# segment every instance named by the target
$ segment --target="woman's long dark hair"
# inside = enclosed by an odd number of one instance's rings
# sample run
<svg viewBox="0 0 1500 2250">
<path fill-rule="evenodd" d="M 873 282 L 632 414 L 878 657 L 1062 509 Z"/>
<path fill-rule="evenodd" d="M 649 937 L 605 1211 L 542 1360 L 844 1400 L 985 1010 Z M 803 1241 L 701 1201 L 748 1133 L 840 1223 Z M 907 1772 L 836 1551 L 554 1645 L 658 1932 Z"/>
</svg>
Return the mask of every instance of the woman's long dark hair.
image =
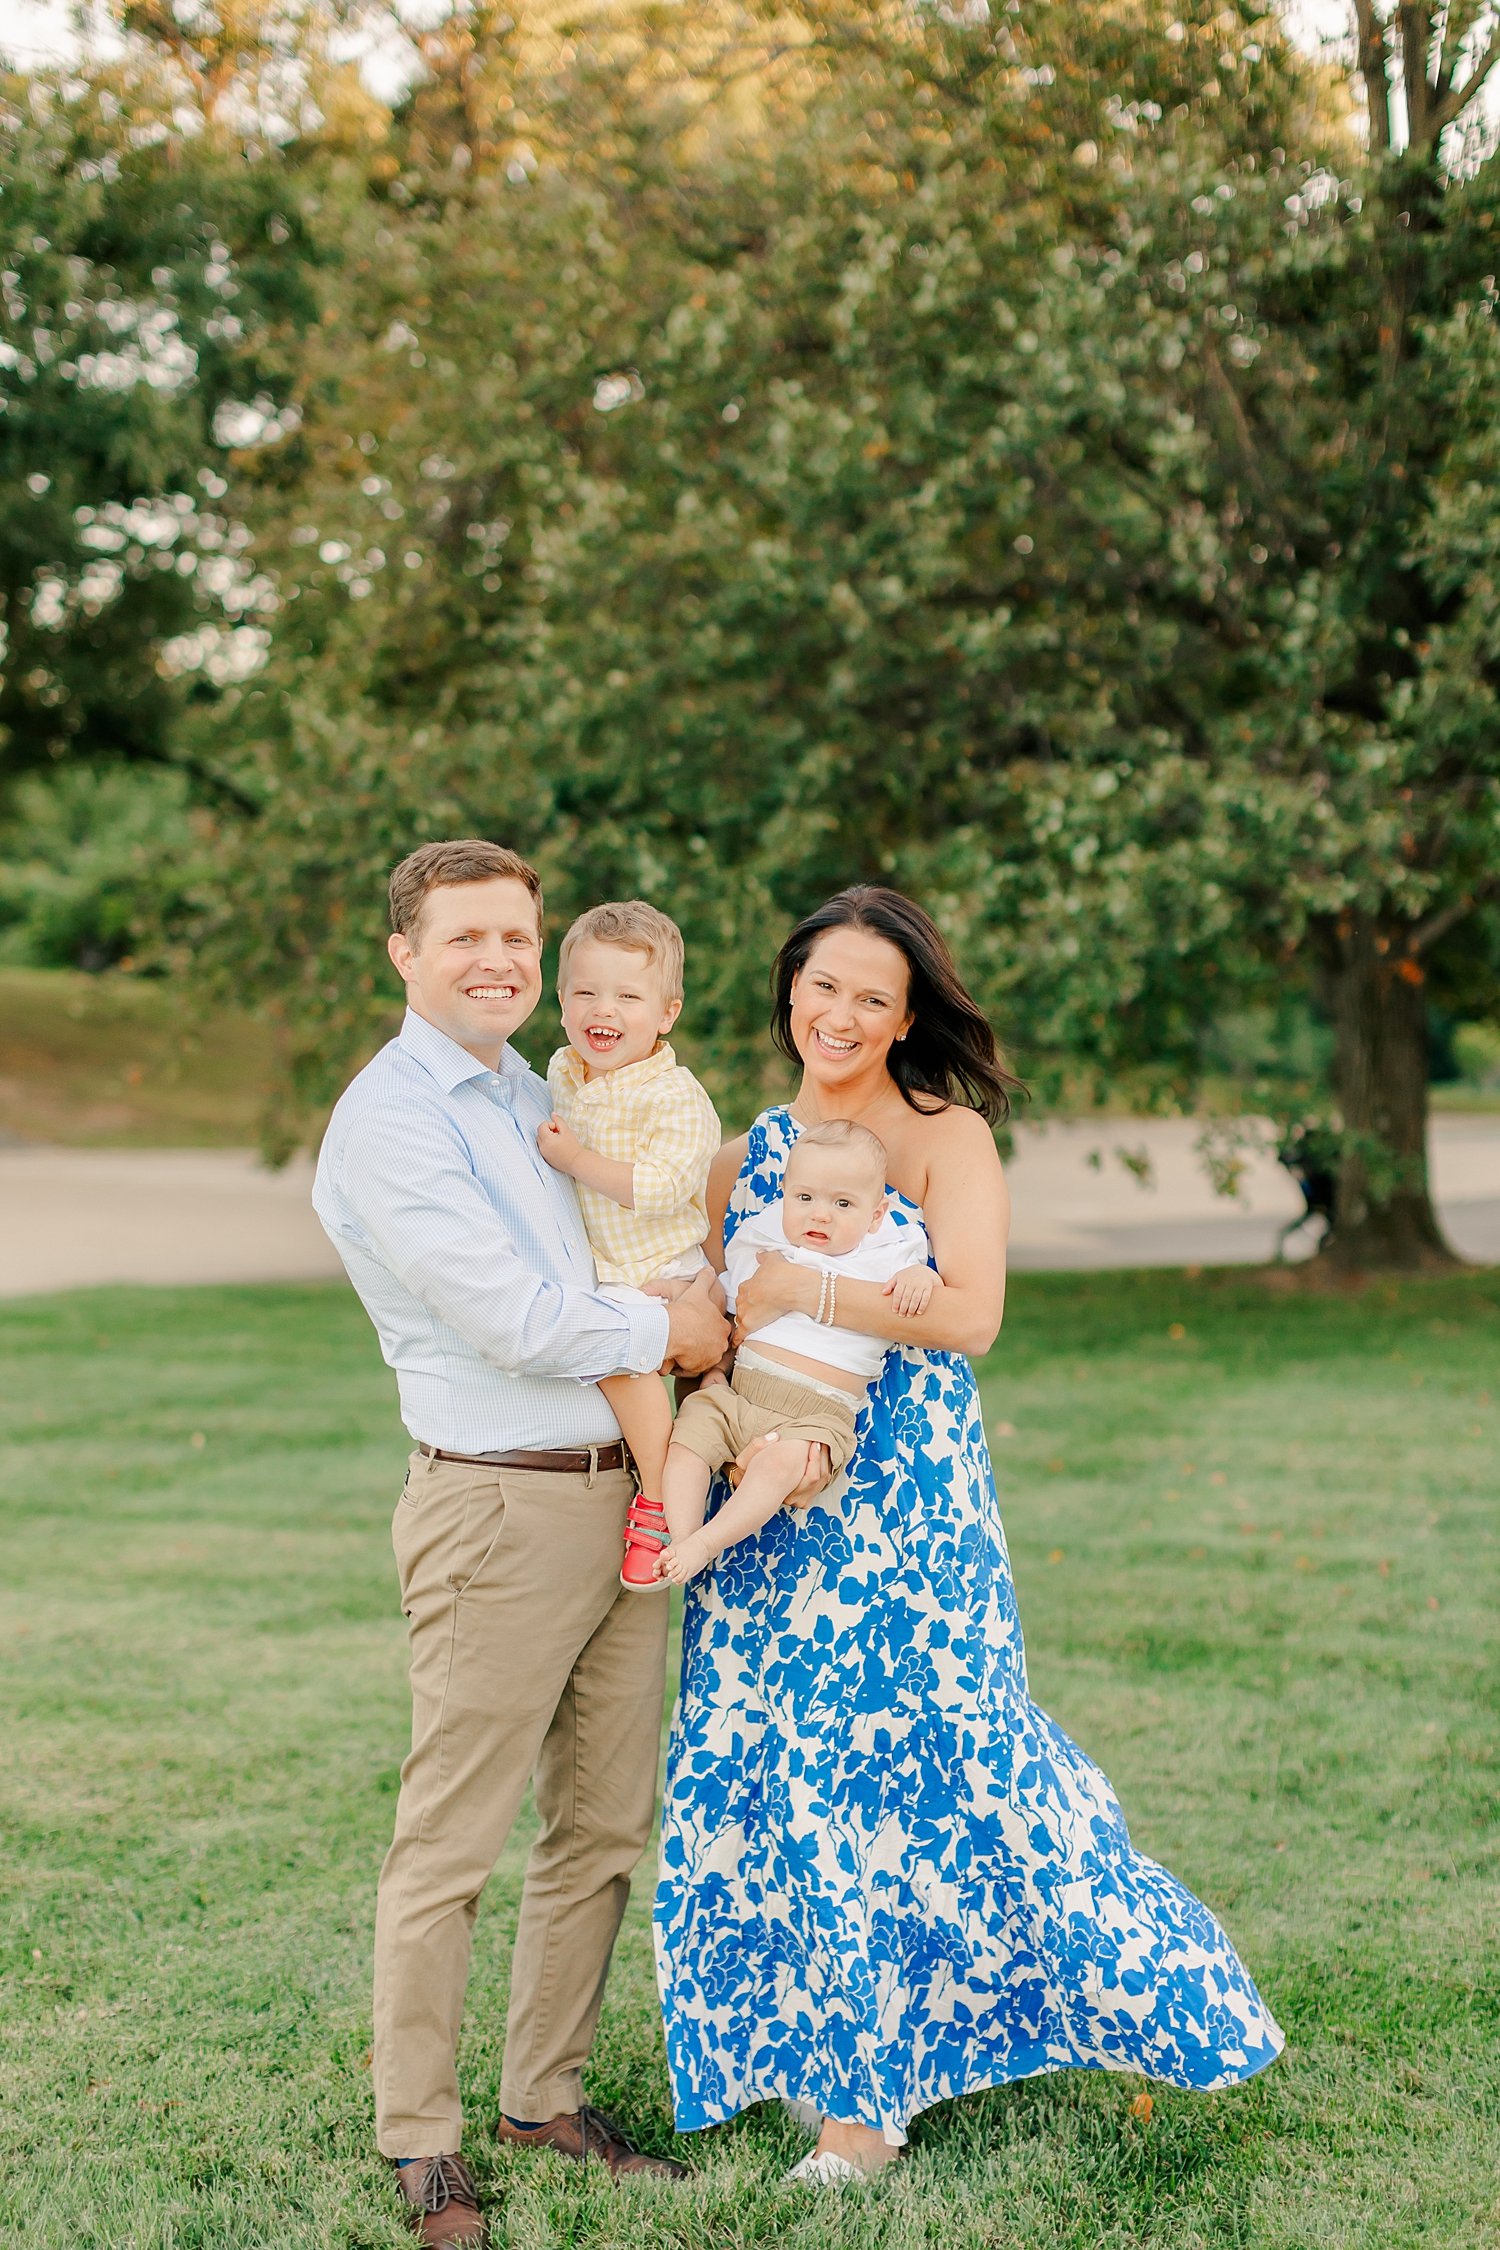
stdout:
<svg viewBox="0 0 1500 2250">
<path fill-rule="evenodd" d="M 800 1061 L 792 1036 L 792 986 L 820 938 L 834 929 L 851 929 L 881 937 L 901 951 L 909 970 L 908 1007 L 913 1019 L 906 1038 L 890 1049 L 888 1069 L 907 1104 L 920 1112 L 957 1103 L 973 1108 L 994 1126 L 1008 1118 L 1013 1093 L 1025 1094 L 1024 1086 L 1004 1069 L 993 1031 L 963 983 L 943 937 L 926 911 L 902 894 L 879 886 L 854 886 L 836 895 L 794 927 L 773 964 L 772 1038 L 780 1052 L 793 1064 Z"/>
</svg>

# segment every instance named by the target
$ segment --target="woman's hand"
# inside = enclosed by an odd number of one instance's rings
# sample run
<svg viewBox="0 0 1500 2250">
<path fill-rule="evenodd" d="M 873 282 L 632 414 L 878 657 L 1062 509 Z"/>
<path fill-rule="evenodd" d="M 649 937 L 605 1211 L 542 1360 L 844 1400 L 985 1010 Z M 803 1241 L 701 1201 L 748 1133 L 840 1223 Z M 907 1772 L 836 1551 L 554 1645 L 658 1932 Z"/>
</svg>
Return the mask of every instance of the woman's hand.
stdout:
<svg viewBox="0 0 1500 2250">
<path fill-rule="evenodd" d="M 733 1330 L 737 1343 L 766 1326 L 779 1315 L 790 1312 L 813 1312 L 817 1306 L 820 1280 L 813 1269 L 796 1264 L 778 1251 L 763 1251 L 758 1254 L 757 1269 L 739 1286 Z"/>
</svg>

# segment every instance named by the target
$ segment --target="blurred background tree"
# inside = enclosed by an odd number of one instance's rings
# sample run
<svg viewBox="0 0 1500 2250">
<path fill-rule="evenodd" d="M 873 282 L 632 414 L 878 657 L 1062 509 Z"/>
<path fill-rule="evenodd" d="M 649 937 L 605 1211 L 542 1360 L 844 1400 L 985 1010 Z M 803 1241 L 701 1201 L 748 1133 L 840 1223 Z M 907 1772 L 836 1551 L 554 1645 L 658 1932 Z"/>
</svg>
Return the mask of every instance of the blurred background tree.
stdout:
<svg viewBox="0 0 1500 2250">
<path fill-rule="evenodd" d="M 129 950 L 142 925 L 123 916 L 114 870 L 126 835 L 170 865 L 215 818 L 246 816 L 254 807 L 217 743 L 211 719 L 226 688 L 264 663 L 273 586 L 257 566 L 240 489 L 254 487 L 256 454 L 295 433 L 294 376 L 301 332 L 319 316 L 298 124 L 275 105 L 289 94 L 287 39 L 271 9 L 239 9 L 224 24 L 202 10 L 191 42 L 165 9 L 125 8 L 123 52 L 79 73 L 9 73 L 0 83 L 4 184 L 0 219 L 0 808 L 22 832 L 16 850 L 36 869 L 66 834 L 78 837 L 66 915 L 26 912 L 12 922 L 12 944 L 27 931 L 38 959 L 66 957 L 96 966 Z M 326 32 L 320 20 L 298 95 L 310 115 Z M 5 889 L 10 907 L 31 878 L 14 869 Z M 98 871 L 97 913 L 89 911 L 87 866 Z M 279 469 L 295 474 L 295 453 L 281 444 Z"/>
<path fill-rule="evenodd" d="M 1493 172 L 1478 99 L 1493 61 L 1483 10 L 1359 9 L 1357 72 L 1307 57 L 1262 7 L 1104 0 L 916 11 L 893 0 L 502 9 L 477 0 L 413 37 L 413 79 L 388 111 L 360 88 L 327 11 L 125 9 L 126 59 L 12 104 L 31 140 L 129 99 L 156 122 L 119 135 L 129 190 L 182 247 L 172 256 L 96 241 L 81 141 L 48 160 L 68 216 L 34 228 L 107 279 L 45 300 L 85 308 L 112 289 L 171 316 L 192 371 L 111 393 L 129 444 L 85 437 L 102 385 L 48 375 L 59 433 L 14 466 L 55 479 L 10 600 L 42 726 L 9 719 L 12 761 L 166 758 L 185 775 L 169 954 L 278 1015 L 289 1077 L 282 1136 L 303 1131 L 392 1016 L 379 950 L 383 874 L 416 839 L 450 830 L 500 833 L 539 859 L 559 915 L 605 892 L 649 891 L 681 916 L 694 970 L 688 1036 L 731 1114 L 765 1091 L 764 969 L 785 921 L 848 880 L 894 881 L 932 904 L 1042 1097 L 1189 1106 L 1204 1090 L 1332 1138 L 1340 1175 L 1333 1254 L 1353 1265 L 1441 1261 L 1424 1168 L 1429 1006 L 1468 1026 L 1494 1015 L 1499 967 Z M 93 618 L 77 587 L 106 551 L 122 578 Z M 176 536 L 151 543 L 108 511 L 168 507 Z M 37 278 L 11 342 L 36 333 Z"/>
</svg>

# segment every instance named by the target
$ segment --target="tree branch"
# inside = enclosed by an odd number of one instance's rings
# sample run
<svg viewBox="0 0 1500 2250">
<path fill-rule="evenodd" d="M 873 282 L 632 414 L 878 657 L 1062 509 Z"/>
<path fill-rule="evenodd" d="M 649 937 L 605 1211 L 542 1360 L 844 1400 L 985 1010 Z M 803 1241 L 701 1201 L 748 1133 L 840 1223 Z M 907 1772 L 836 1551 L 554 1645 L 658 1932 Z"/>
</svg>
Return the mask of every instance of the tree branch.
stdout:
<svg viewBox="0 0 1500 2250">
<path fill-rule="evenodd" d="M 1427 146 L 1435 135 L 1430 120 L 1434 105 L 1429 69 L 1433 11 L 1419 0 L 1402 0 L 1396 11 L 1402 56 L 1403 84 L 1407 112 L 1409 140 L 1412 146 Z"/>
<path fill-rule="evenodd" d="M 1238 392 L 1219 356 L 1211 336 L 1205 335 L 1204 357 L 1216 391 L 1227 408 L 1247 472 L 1261 499 L 1269 507 L 1272 503 L 1272 496 L 1264 474 L 1253 434 Z"/>
<path fill-rule="evenodd" d="M 1462 85 L 1452 87 L 1446 96 L 1433 106 L 1427 121 L 1429 138 L 1435 139 L 1483 89 L 1485 82 L 1500 59 L 1500 28 L 1497 28 L 1470 74 Z"/>
<path fill-rule="evenodd" d="M 1408 950 L 1413 957 L 1427 951 L 1486 897 L 1493 894 L 1496 885 L 1488 884 L 1480 887 L 1478 891 L 1464 895 L 1438 910 L 1416 928 L 1409 939 Z"/>
<path fill-rule="evenodd" d="M 1389 82 L 1387 74 L 1384 28 L 1375 17 L 1373 0 L 1355 0 L 1358 47 L 1358 68 L 1366 96 L 1371 154 L 1386 154 L 1390 146 Z"/>
</svg>

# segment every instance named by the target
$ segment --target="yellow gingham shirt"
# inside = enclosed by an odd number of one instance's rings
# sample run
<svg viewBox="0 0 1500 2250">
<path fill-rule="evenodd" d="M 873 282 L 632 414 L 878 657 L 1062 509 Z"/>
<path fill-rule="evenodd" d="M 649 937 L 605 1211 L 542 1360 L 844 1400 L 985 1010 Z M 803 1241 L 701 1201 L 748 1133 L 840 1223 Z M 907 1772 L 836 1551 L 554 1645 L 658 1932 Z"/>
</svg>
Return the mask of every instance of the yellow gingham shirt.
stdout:
<svg viewBox="0 0 1500 2250">
<path fill-rule="evenodd" d="M 600 1282 L 640 1287 L 679 1256 L 704 1242 L 708 1229 L 706 1190 L 709 1167 L 721 1143 L 719 1119 L 707 1094 L 688 1069 L 677 1064 L 672 1047 L 664 1042 L 647 1059 L 589 1078 L 582 1058 L 570 1046 L 557 1050 L 548 1066 L 547 1079 L 555 1110 L 590 1151 L 633 1166 L 634 1209 L 627 1209 L 579 1182 L 577 1191 Z"/>
</svg>

